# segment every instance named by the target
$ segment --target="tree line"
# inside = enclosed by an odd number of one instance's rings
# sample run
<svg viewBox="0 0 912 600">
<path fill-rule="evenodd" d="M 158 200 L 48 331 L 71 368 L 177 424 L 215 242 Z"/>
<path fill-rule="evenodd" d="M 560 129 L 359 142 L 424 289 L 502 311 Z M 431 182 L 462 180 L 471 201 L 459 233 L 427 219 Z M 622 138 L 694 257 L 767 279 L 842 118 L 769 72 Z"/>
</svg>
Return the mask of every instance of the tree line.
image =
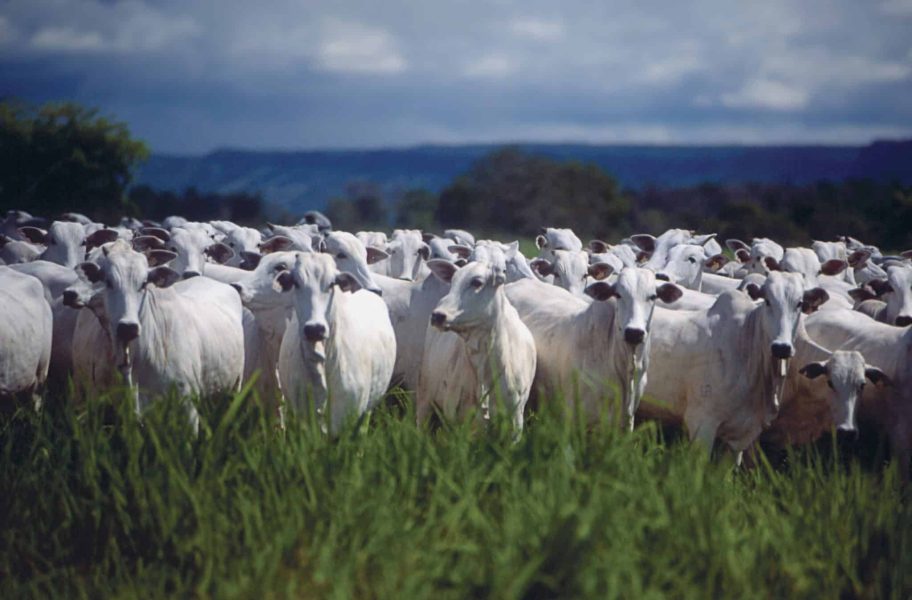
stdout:
<svg viewBox="0 0 912 600">
<path fill-rule="evenodd" d="M 671 226 L 718 232 L 720 238 L 770 236 L 789 244 L 805 244 L 811 239 L 831 239 L 846 234 L 896 250 L 912 247 L 912 186 L 872 180 L 823 181 L 811 184 L 767 183 L 737 184 L 707 183 L 691 187 L 624 189 L 615 178 L 593 163 L 556 160 L 507 147 L 489 153 L 438 193 L 416 188 L 389 195 L 371 182 L 351 182 L 342 195 L 328 199 L 324 212 L 341 228 L 352 230 L 400 227 L 436 231 L 454 226 L 493 236 L 534 236 L 541 226 L 571 227 L 582 237 L 614 241 L 633 232 L 660 233 Z M 280 217 L 269 213 L 267 199 L 257 192 L 215 193 L 189 188 L 179 193 L 132 185 L 134 170 L 150 154 L 144 142 L 132 138 L 127 125 L 73 103 L 55 103 L 39 106 L 8 100 L 0 103 L 0 210 L 22 208 L 46 216 L 74 210 L 108 222 L 124 214 L 157 220 L 174 213 L 196 220 L 223 219 L 253 223 Z"/>
</svg>

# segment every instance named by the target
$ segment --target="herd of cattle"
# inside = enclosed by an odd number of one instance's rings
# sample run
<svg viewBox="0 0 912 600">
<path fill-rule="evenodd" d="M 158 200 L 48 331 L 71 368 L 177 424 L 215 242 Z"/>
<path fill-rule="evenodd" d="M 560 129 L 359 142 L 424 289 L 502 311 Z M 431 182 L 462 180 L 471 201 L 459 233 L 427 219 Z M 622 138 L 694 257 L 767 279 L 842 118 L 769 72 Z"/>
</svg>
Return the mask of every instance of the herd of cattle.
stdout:
<svg viewBox="0 0 912 600">
<path fill-rule="evenodd" d="M 170 388 L 187 395 L 236 390 L 252 377 L 255 394 L 276 413 L 314 409 L 329 430 L 336 433 L 347 418 L 366 416 L 394 384 L 413 392 L 419 421 L 437 412 L 449 420 L 503 411 L 520 433 L 529 395 L 541 402 L 562 398 L 595 419 L 606 410 L 624 427 L 633 427 L 635 418 L 683 424 L 691 438 L 708 446 L 721 441 L 737 455 L 761 439 L 776 444 L 809 442 L 830 429 L 855 430 L 857 418 L 887 434 L 903 473 L 908 473 L 912 435 L 912 255 L 889 256 L 850 237 L 788 249 L 769 239 L 724 242 L 736 258 L 730 261 L 714 237 L 676 228 L 656 237 L 638 234 L 613 245 L 595 239 L 585 247 L 571 230 L 547 228 L 537 238 L 538 256 L 528 261 L 517 244 L 478 239 L 459 229 L 438 236 L 414 230 L 348 233 L 335 230 L 320 213 L 309 213 L 297 225 L 254 229 L 223 221 L 199 223 L 172 216 L 157 224 L 128 219 L 111 228 L 72 212 L 51 223 L 14 210 L 0 224 L 0 394 L 5 400 L 33 397 L 48 382 L 72 380 L 93 390 L 125 383 L 135 390 L 138 411 Z M 198 416 L 188 402 L 189 419 L 195 426 Z"/>
</svg>

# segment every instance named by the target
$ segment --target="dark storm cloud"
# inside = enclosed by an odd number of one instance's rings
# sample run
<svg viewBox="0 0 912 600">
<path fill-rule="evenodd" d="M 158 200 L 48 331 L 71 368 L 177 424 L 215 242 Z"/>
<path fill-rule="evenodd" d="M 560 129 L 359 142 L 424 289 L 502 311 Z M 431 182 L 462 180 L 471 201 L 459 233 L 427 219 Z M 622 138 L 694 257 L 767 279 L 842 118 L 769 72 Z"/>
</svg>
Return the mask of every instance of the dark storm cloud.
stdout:
<svg viewBox="0 0 912 600">
<path fill-rule="evenodd" d="M 95 105 L 123 119 L 157 150 L 200 151 L 219 146 L 274 147 L 374 146 L 411 143 L 518 140 L 577 140 L 599 142 L 858 142 L 912 134 L 912 43 L 912 0 L 772 2 L 754 5 L 716 0 L 689 2 L 518 2 L 419 3 L 406 0 L 268 3 L 16 0 L 0 5 L 0 78 L 3 93 L 37 100 L 72 99 Z"/>
</svg>

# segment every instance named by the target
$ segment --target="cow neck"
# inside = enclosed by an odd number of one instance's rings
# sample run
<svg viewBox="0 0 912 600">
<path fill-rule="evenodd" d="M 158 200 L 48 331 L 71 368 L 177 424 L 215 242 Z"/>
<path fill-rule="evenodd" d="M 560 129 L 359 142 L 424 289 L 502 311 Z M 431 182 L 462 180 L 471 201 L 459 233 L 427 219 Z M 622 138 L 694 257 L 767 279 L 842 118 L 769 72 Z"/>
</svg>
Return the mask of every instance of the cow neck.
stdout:
<svg viewBox="0 0 912 600">
<path fill-rule="evenodd" d="M 479 388 L 477 393 L 485 418 L 488 418 L 491 396 L 505 374 L 504 369 L 512 344 L 509 327 L 507 323 L 509 305 L 502 287 L 495 295 L 491 326 L 473 327 L 463 338 L 467 347 L 469 361 L 474 371 Z M 518 320 L 518 315 L 514 310 L 514 315 Z"/>
<path fill-rule="evenodd" d="M 770 424 L 778 411 L 786 379 L 780 374 L 778 361 L 772 358 L 770 349 L 772 341 L 767 334 L 764 324 L 766 317 L 763 304 L 754 306 L 745 319 L 744 334 L 738 335 L 739 355 L 746 358 L 747 364 L 744 372 L 749 377 L 755 377 L 754 381 L 748 382 L 752 391 L 748 394 L 755 410 L 762 414 L 764 426 Z M 760 393 L 754 393 L 757 388 Z"/>
</svg>

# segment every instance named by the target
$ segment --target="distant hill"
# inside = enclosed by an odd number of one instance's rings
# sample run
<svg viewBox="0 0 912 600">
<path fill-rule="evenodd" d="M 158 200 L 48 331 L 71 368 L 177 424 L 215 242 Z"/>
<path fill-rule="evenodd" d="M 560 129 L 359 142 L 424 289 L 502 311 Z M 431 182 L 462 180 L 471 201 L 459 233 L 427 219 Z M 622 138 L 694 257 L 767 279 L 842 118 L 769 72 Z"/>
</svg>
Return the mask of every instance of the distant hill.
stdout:
<svg viewBox="0 0 912 600">
<path fill-rule="evenodd" d="M 426 188 L 437 193 L 482 156 L 500 146 L 493 145 L 470 145 L 462 146 L 422 146 L 399 149 L 311 151 L 266 151 L 220 150 L 201 156 L 153 155 L 142 168 L 135 183 L 176 191 L 192 186 L 207 192 L 259 191 L 270 202 L 296 213 L 308 208 L 323 208 L 330 197 L 343 194 L 347 184 L 355 182 L 375 182 L 389 198 L 409 188 Z M 672 146 L 549 144 L 516 144 L 522 150 L 562 160 L 575 160 L 597 164 L 617 178 L 624 187 L 641 188 L 651 184 L 667 187 L 688 186 L 705 182 L 728 183 L 800 183 L 861 177 L 912 183 L 912 140 L 892 142 L 877 142 L 864 146 Z"/>
</svg>

